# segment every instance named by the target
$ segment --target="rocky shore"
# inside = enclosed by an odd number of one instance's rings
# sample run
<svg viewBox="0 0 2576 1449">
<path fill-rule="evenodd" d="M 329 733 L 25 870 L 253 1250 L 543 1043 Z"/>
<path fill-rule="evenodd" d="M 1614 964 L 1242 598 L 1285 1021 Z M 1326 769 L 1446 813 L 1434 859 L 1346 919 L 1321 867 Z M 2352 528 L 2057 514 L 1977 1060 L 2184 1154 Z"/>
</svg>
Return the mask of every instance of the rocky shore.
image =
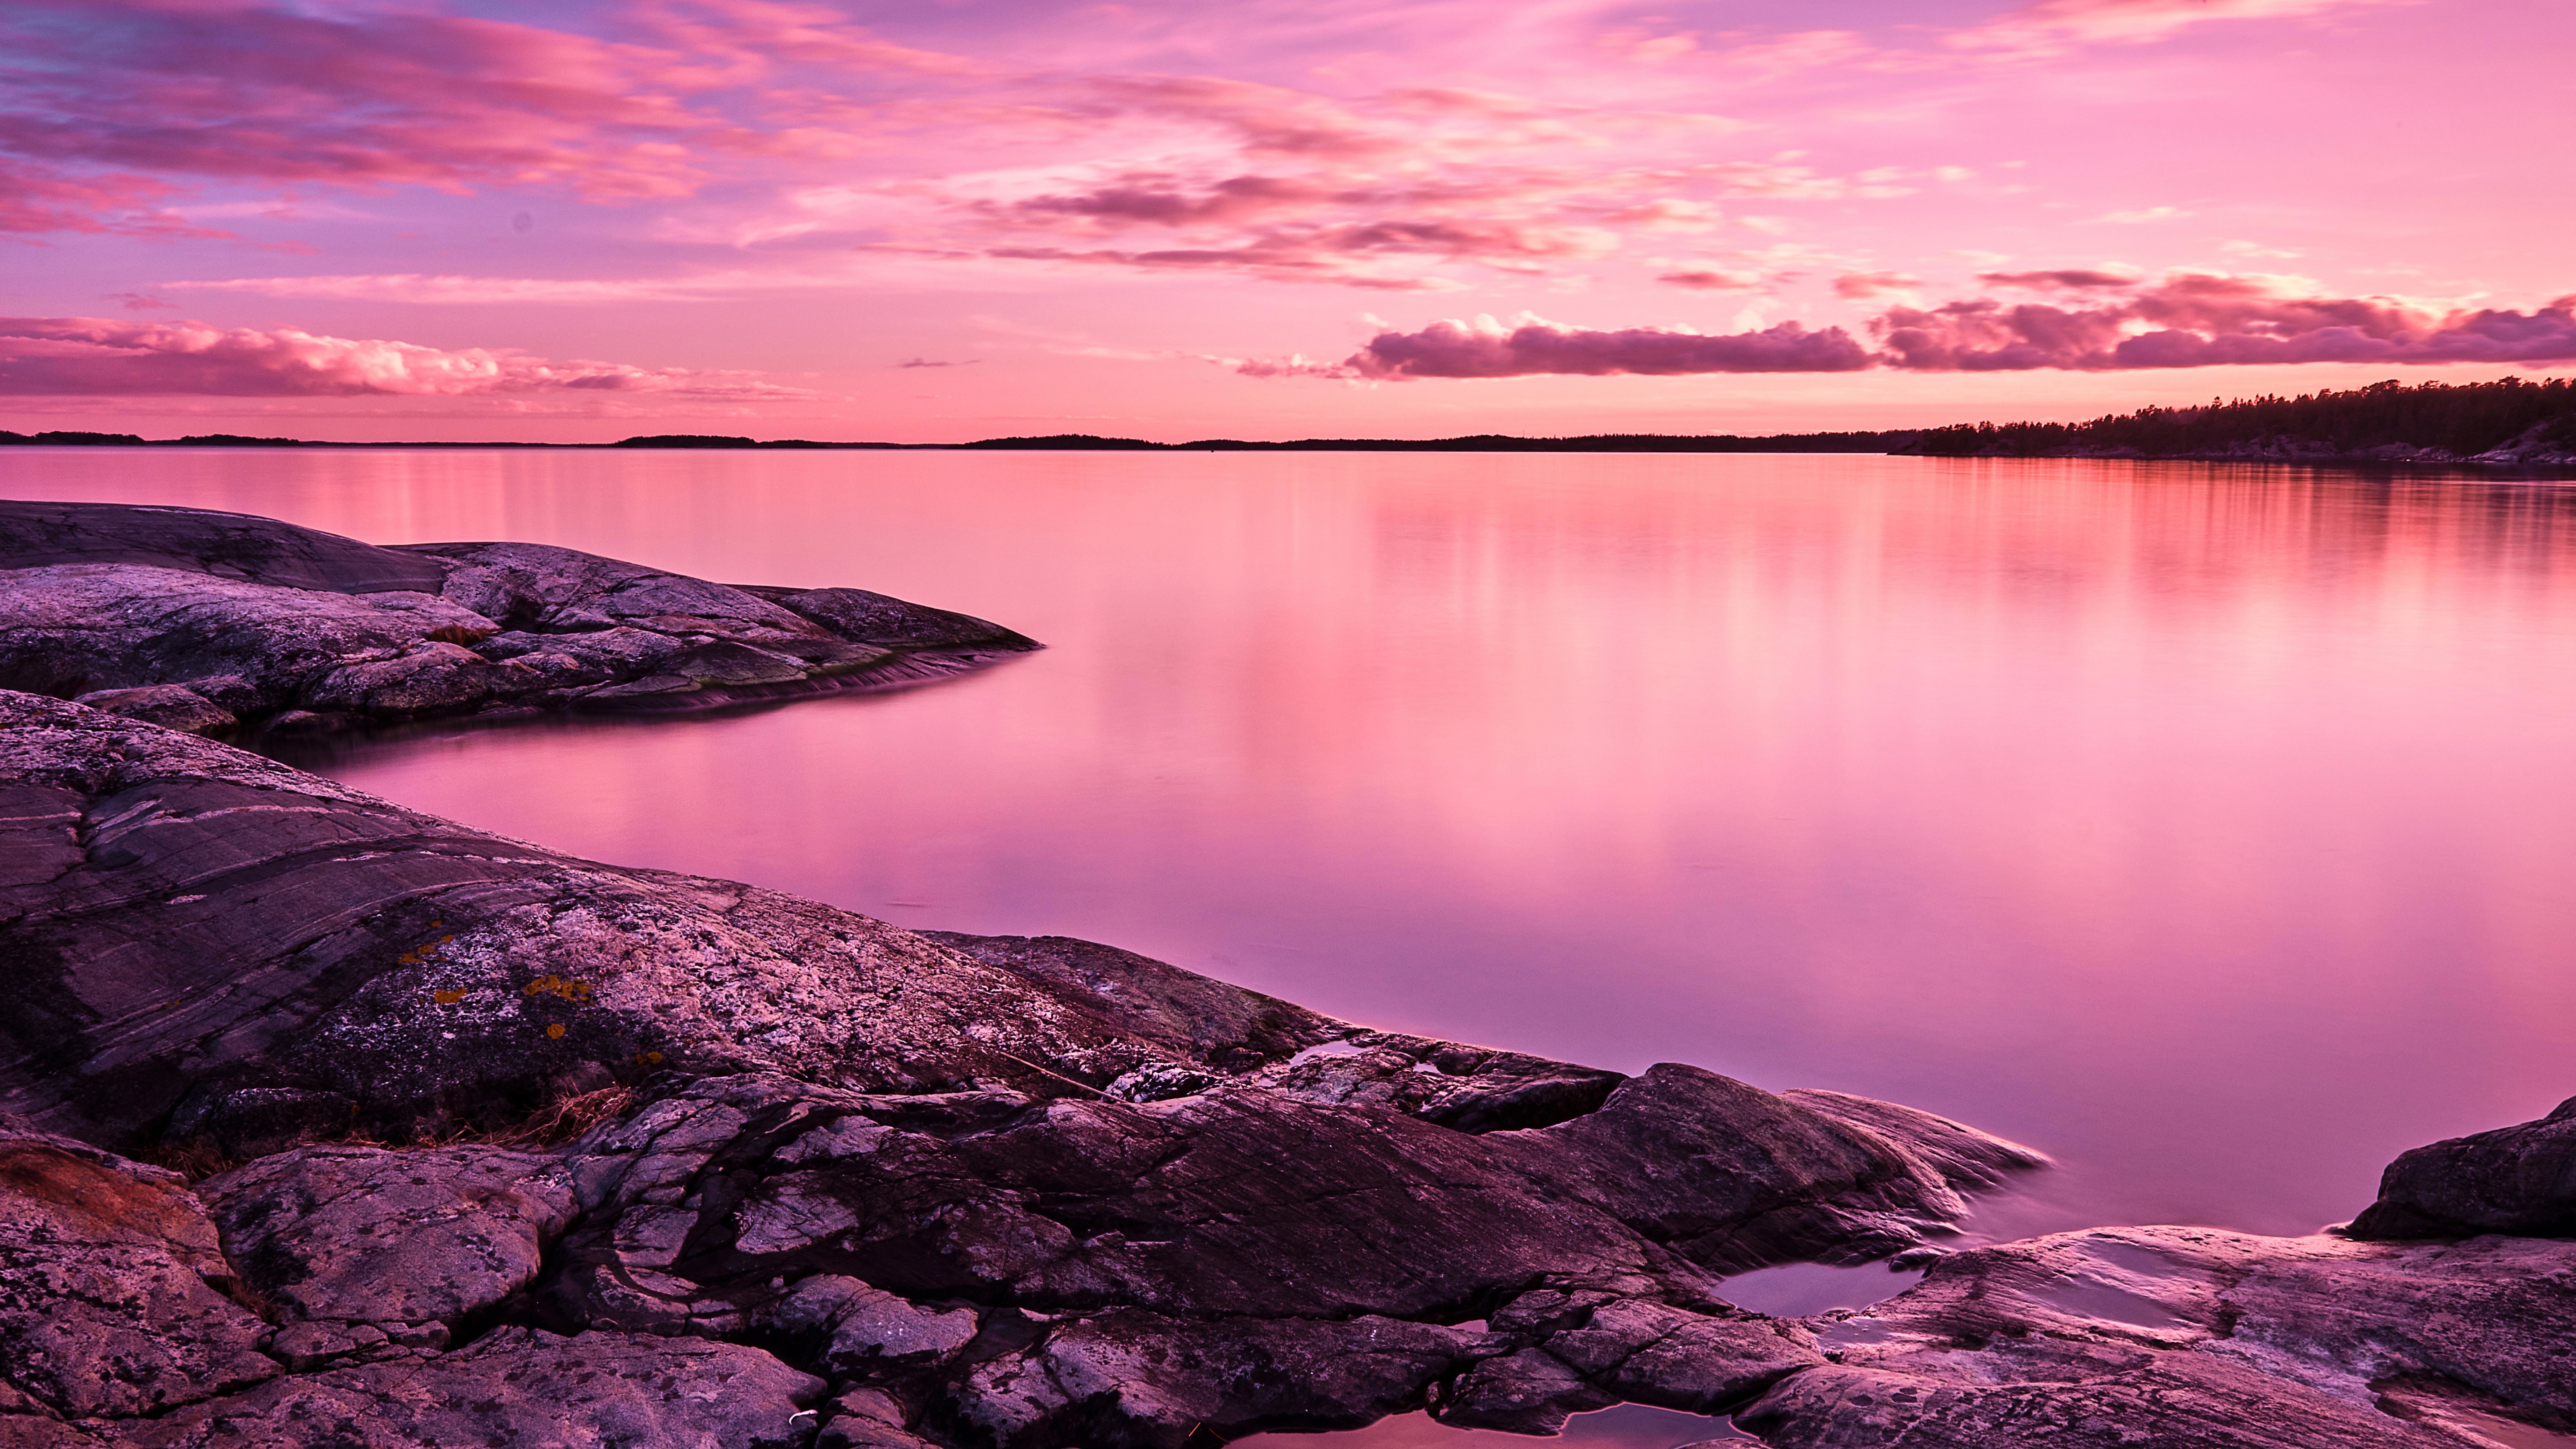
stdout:
<svg viewBox="0 0 2576 1449">
<path fill-rule="evenodd" d="M 321 733 L 424 718 L 549 712 L 676 713 L 937 679 L 1040 646 L 1001 625 L 856 589 L 723 585 L 566 549 L 520 543 L 449 543 L 381 547 L 268 519 L 196 509 L 0 501 L 0 687 L 50 695 L 198 734 Z"/>
<path fill-rule="evenodd" d="M 1358 1026 L 1098 943 L 921 932 L 738 883 L 590 862 L 411 811 L 180 728 L 38 692 L 0 694 L 0 1449 L 531 1445 L 794 1449 L 1198 1449 L 1263 1429 L 1349 1430 L 1395 1413 L 1539 1435 L 1619 1401 L 1722 1416 L 1778 1447 L 2528 1449 L 2576 1426 L 2576 1102 L 2540 1121 L 2407 1153 L 2347 1230 L 2288 1240 L 2185 1227 L 2114 1228 L 1945 1252 L 1973 1198 L 2046 1166 L 2038 1153 L 1929 1113 L 1826 1091 L 1767 1092 L 1688 1064 L 1633 1075 Z M 198 569 L 112 558 L 31 563 L 55 637 L 0 624 L 9 659 L 122 658 L 213 704 L 184 671 L 233 646 L 302 710 L 342 671 L 421 657 L 333 655 L 349 608 L 452 623 L 451 608 L 535 637 L 604 634 L 679 615 L 815 639 L 740 605 L 799 602 L 512 544 L 388 551 L 272 525 Z M 1782 1262 L 1863 1263 L 1929 1262 L 1923 1282 L 1869 1309 L 1774 1319 L 1729 1304 L 1728 1277 Z M 186 575 L 113 596 L 198 602 L 100 611 L 103 642 L 81 642 L 61 604 L 88 570 Z M 831 637 L 959 625 L 892 601 Z M 63 525 L 92 554 L 132 544 L 96 516 Z M 208 610 L 241 629 L 156 640 Z"/>
</svg>

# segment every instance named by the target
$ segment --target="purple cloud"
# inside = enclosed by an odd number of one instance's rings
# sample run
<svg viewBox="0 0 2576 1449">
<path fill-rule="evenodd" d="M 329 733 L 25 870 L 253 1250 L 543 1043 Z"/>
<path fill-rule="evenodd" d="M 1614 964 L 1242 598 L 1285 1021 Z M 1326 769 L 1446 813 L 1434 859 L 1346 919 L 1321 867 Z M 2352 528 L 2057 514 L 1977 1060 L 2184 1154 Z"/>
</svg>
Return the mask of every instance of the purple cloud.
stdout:
<svg viewBox="0 0 2576 1449">
<path fill-rule="evenodd" d="M 1977 281 L 1988 287 L 2039 291 L 2123 289 L 2137 285 L 2142 278 L 2126 273 L 2093 269 L 2048 269 L 2013 272 L 1994 271 L 1977 273 Z"/>
<path fill-rule="evenodd" d="M 2490 309 L 2443 314 L 2402 299 L 2321 297 L 2273 277 L 2178 273 L 2131 297 L 2084 309 L 2033 304 L 2007 306 L 1989 299 L 1953 302 L 1934 309 L 1893 308 L 1870 323 L 1895 366 L 1919 370 L 2134 369 L 2232 364 L 2546 362 L 2576 358 L 2576 296 L 2528 313 Z"/>
<path fill-rule="evenodd" d="M 1893 271 L 1849 273 L 1837 277 L 1832 284 L 1836 295 L 1847 300 L 1870 300 L 1892 294 L 1905 293 L 1920 285 L 1919 279 Z"/>
<path fill-rule="evenodd" d="M 1440 321 L 1413 333 L 1381 333 L 1343 364 L 1349 375 L 1375 379 L 1504 377 L 1543 374 L 1605 375 L 1610 374 L 1681 375 L 1714 373 L 1851 371 L 1868 367 L 1871 360 L 1860 344 L 1838 327 L 1812 332 L 1793 322 L 1758 331 L 1721 335 L 1651 328 L 1604 331 L 1561 326 L 1531 318 L 1511 328 L 1482 317 L 1475 322 Z"/>
<path fill-rule="evenodd" d="M 2279 277 L 2174 273 L 2153 287 L 2099 306 L 2071 308 L 1970 298 L 1932 308 L 1892 307 L 1868 323 L 1882 349 L 1873 353 L 1838 326 L 1813 331 L 1791 321 L 1760 331 L 1713 335 L 1675 328 L 1586 329 L 1527 317 L 1507 326 L 1490 318 L 1439 321 L 1414 332 L 1383 331 L 1342 363 L 1234 361 L 1235 370 L 1251 377 L 1326 376 L 1348 379 L 1485 378 L 1548 374 L 1600 375 L 1855 371 L 1880 366 L 1922 371 L 2103 370 L 2335 362 L 2403 364 L 2563 362 L 2576 359 L 2576 294 L 2529 312 L 2493 309 L 2439 313 L 2403 299 L 2322 297 Z"/>
<path fill-rule="evenodd" d="M 465 395 L 564 391 L 621 391 L 758 399 L 803 395 L 742 374 L 647 368 L 596 362 L 555 363 L 506 350 L 447 350 L 396 341 L 336 338 L 293 329 L 225 328 L 206 323 L 80 318 L 0 318 L 0 395 L 200 395 L 233 396 Z"/>
</svg>

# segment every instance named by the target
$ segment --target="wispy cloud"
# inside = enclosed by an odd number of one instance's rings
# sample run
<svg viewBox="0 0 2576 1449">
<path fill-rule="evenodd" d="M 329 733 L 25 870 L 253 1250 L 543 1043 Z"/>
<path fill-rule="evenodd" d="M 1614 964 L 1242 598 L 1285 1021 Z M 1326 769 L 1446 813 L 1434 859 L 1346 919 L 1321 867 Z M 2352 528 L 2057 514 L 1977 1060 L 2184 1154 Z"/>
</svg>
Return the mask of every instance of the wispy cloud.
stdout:
<svg viewBox="0 0 2576 1449">
<path fill-rule="evenodd" d="M 2149 43 L 2164 40 L 2187 28 L 2220 22 L 2300 19 L 2411 0 L 2038 0 L 1983 24 L 1950 35 L 1946 43 L 1958 49 L 2008 52 L 2025 56 L 2053 56 L 2084 45 Z"/>
<path fill-rule="evenodd" d="M 505 349 L 442 349 L 398 341 L 346 339 L 286 328 L 226 328 L 200 322 L 154 322 L 90 318 L 0 318 L 0 395 L 187 394 L 250 397 L 389 395 L 468 395 L 567 392 L 651 393 L 746 400 L 795 398 L 807 395 L 743 373 L 647 368 L 606 362 L 553 362 Z"/>
</svg>

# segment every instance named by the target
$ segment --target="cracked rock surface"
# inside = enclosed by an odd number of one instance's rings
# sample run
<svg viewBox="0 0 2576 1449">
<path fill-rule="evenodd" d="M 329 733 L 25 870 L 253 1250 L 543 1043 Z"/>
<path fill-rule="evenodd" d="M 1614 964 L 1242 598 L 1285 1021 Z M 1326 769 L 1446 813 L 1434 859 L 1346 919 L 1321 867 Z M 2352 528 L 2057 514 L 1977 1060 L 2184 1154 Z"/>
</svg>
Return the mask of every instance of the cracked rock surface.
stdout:
<svg viewBox="0 0 2576 1449">
<path fill-rule="evenodd" d="M 1094 942 L 921 932 L 731 882 L 602 865 L 462 828 L 140 716 L 0 690 L 0 1112 L 0 1305 L 0 1448 L 541 1444 L 766 1449 L 1189 1449 L 1267 1429 L 1344 1429 L 1418 1409 L 1451 1426 L 1549 1434 L 1572 1414 L 1627 1401 L 1734 1419 L 1780 1449 L 2529 1449 L 2576 1433 L 2576 1241 L 2567 1240 L 2571 1109 L 2404 1155 L 2349 1234 L 2282 1240 L 2190 1227 L 2100 1229 L 1937 1256 L 1921 1285 L 1867 1310 L 1774 1320 L 1727 1303 L 1725 1277 L 1777 1262 L 1855 1263 L 1922 1247 L 2039 1156 L 1929 1113 L 1826 1091 L 1769 1092 L 1681 1063 L 1626 1074 L 1354 1025 Z M 633 578 L 583 595 L 611 620 L 724 603 Z M 505 550 L 472 554 L 489 591 L 530 588 Z M 597 1124 L 551 1146 L 532 1128 L 581 1102 Z M 149 1156 L 223 1168 L 192 1184 Z M 323 550 L 296 567 L 359 567 Z"/>
<path fill-rule="evenodd" d="M 1112 948 L 1055 938 L 924 937 L 857 915 L 720 881 L 603 866 L 463 829 L 208 740 L 56 699 L 0 692 L 0 1099 L 85 1194 L 144 1195 L 166 1223 L 141 1245 L 29 1231 L 37 1272 L 143 1275 L 64 1344 L 0 1352 L 7 1434 L 159 1445 L 479 1442 L 533 1424 L 569 1443 L 831 1443 L 967 1449 L 1158 1446 L 1273 1427 L 1348 1427 L 1424 1406 L 1459 1423 L 1543 1429 L 1618 1397 L 1719 1411 L 1820 1360 L 1806 1331 L 1728 1307 L 1722 1275 L 1769 1262 L 1873 1256 L 1947 1230 L 1971 1192 L 2041 1163 L 2028 1151 L 1923 1112 L 1826 1093 L 1779 1095 L 1673 1063 L 1633 1076 L 1355 1026 Z M 624 1105 L 593 1131 L 555 1149 L 381 1145 L 511 1123 L 568 1094 Z M 251 1158 L 196 1187 L 101 1149 Z M 73 1351 L 117 1359 L 121 1398 L 82 1397 L 52 1368 Z M 73 1320 L 30 1308 L 27 1332 Z"/>
<path fill-rule="evenodd" d="M 188 732 L 222 735 L 242 726 L 307 733 L 422 718 L 502 711 L 679 712 L 937 678 L 1038 646 L 988 621 L 853 589 L 736 588 L 561 548 L 515 543 L 425 544 L 386 548 L 254 516 L 182 508 L 0 501 L 0 686 L 49 694 Z"/>
<path fill-rule="evenodd" d="M 2148 1444 L 2163 1449 L 2524 1449 L 2576 1430 L 2576 1244 L 2489 1236 L 2454 1244 L 2372 1244 L 2330 1235 L 2286 1240 L 2180 1226 L 2090 1230 L 1963 1252 L 1938 1261 L 1917 1288 L 1868 1310 L 1825 1314 L 1809 1321 L 1830 1364 L 1795 1374 L 1737 1416 L 1737 1423 L 1783 1449 L 1984 1449 L 2031 1444 L 2086 1449 Z"/>
</svg>

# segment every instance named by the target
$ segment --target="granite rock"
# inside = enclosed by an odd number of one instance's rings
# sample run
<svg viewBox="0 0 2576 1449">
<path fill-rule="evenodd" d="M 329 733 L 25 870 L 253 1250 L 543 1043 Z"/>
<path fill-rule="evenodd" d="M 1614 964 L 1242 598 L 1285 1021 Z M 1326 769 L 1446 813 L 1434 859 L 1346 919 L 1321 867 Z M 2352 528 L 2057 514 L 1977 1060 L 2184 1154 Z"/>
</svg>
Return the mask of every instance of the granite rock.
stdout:
<svg viewBox="0 0 2576 1449">
<path fill-rule="evenodd" d="M 694 710 L 941 678 L 1038 645 L 1005 629 L 881 596 L 863 612 L 866 638 L 834 628 L 831 609 L 810 617 L 749 591 L 570 550 L 530 544 L 436 544 L 383 548 L 262 518 L 189 509 L 0 502 L 0 686 L 71 698 L 197 733 L 221 733 L 243 720 L 309 733 L 429 717 L 502 710 L 571 709 L 598 712 Z"/>
<path fill-rule="evenodd" d="M 76 701 L 105 712 L 152 723 L 189 733 L 220 737 L 234 730 L 239 719 L 229 710 L 184 685 L 162 684 L 91 692 L 78 697 Z"/>
<path fill-rule="evenodd" d="M 2419 1147 L 2400 1155 L 2385 1171 L 2377 1199 L 2345 1229 L 2349 1236 L 2365 1239 L 2457 1238 L 2489 1233 L 2576 1239 L 2576 1099 L 2569 1099 L 2542 1119 Z"/>
<path fill-rule="evenodd" d="M 224 1292 L 237 1284 L 201 1206 L 176 1172 L 127 1160 L 12 1119 L 0 1119 L 0 1386 L 0 1432 L 15 1424 L 37 1443 L 56 1431 L 25 1428 L 41 1420 L 159 1412 L 270 1378 L 280 1367 L 257 1350 L 266 1326 Z"/>
<path fill-rule="evenodd" d="M 569 1173 L 555 1157 L 480 1146 L 453 1145 L 401 1151 L 355 1146 L 305 1147 L 259 1159 L 199 1184 L 233 1270 L 286 1321 L 373 1328 L 395 1346 L 442 1347 L 534 1281 L 545 1249 L 570 1223 L 574 1206 Z"/>
<path fill-rule="evenodd" d="M 675 1449 L 805 1449 L 816 1418 L 803 1412 L 820 1399 L 825 1386 L 754 1347 L 598 1333 L 562 1336 L 524 1328 L 503 1328 L 454 1353 L 342 1367 L 284 1378 L 154 1418 L 109 1425 L 109 1442 L 132 1449 L 350 1449 L 354 1446 L 547 1444 Z"/>
<path fill-rule="evenodd" d="M 1824 1314 L 1808 1322 L 1831 1364 L 1788 1376 L 1736 1420 L 1778 1449 L 2021 1449 L 2152 1445 L 2174 1449 L 2485 1449 L 2539 1442 L 2576 1428 L 2576 1244 L 2490 1236 L 2455 1245 L 2369 1245 L 2331 1236 L 2281 1240 L 2194 1227 L 2099 1229 L 1956 1253 L 1938 1261 L 1917 1288 L 1865 1311 Z"/>
</svg>

